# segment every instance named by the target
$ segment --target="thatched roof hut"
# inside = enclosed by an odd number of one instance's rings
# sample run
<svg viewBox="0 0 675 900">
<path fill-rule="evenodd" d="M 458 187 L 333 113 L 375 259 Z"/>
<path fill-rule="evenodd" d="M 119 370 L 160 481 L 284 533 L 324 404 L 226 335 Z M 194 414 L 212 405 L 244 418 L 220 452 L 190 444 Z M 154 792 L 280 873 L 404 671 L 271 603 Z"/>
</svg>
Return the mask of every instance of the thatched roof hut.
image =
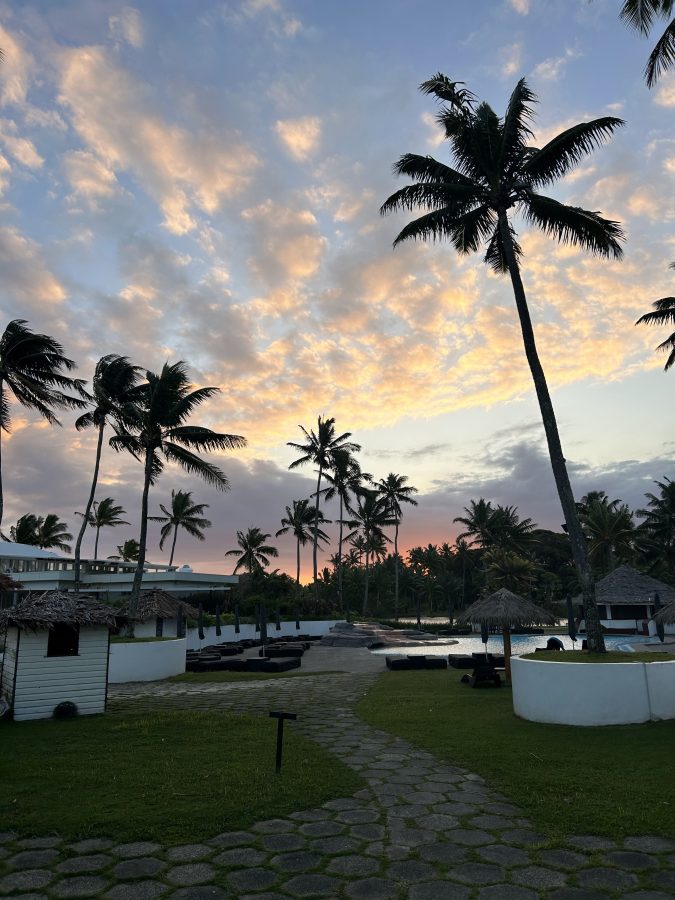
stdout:
<svg viewBox="0 0 675 900">
<path fill-rule="evenodd" d="M 176 619 L 180 610 L 185 617 L 196 619 L 199 611 L 193 606 L 183 601 L 171 594 L 160 589 L 153 589 L 141 592 L 138 607 L 138 611 L 133 621 L 144 622 L 154 619 Z M 121 617 L 128 617 L 128 605 L 124 605 L 117 615 Z"/>
<path fill-rule="evenodd" d="M 619 566 L 603 578 L 596 582 L 595 587 L 596 603 L 605 605 L 644 606 L 653 605 L 654 595 L 658 593 L 662 603 L 669 603 L 675 601 L 675 588 L 639 571 L 628 565 L 624 564 Z M 581 594 L 575 600 L 581 603 Z"/>
<path fill-rule="evenodd" d="M 0 627 L 14 626 L 35 631 L 43 629 L 52 629 L 57 625 L 70 625 L 95 626 L 100 625 L 115 627 L 115 617 L 112 609 L 85 595 L 79 595 L 55 591 L 46 591 L 41 593 L 30 592 L 18 605 L 0 611 Z"/>
<path fill-rule="evenodd" d="M 457 619 L 457 623 L 468 623 L 501 629 L 503 634 L 506 678 L 510 682 L 510 658 L 511 654 L 510 631 L 511 627 L 525 627 L 537 625 L 554 625 L 557 621 L 553 615 L 542 608 L 505 588 L 501 588 L 492 594 L 472 603 Z"/>
</svg>

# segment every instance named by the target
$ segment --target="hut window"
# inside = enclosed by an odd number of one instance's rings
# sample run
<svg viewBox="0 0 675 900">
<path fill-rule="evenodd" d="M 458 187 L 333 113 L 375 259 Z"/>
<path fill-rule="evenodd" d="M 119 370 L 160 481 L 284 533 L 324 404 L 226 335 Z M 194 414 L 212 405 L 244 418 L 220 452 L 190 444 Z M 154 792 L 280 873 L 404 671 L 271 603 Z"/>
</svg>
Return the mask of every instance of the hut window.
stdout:
<svg viewBox="0 0 675 900">
<path fill-rule="evenodd" d="M 48 637 L 47 657 L 77 656 L 79 649 L 79 625 L 72 626 L 64 624 L 56 624 L 53 628 L 49 630 Z"/>
<path fill-rule="evenodd" d="M 156 637 L 163 637 L 163 618 L 158 617 L 156 621 Z"/>
</svg>

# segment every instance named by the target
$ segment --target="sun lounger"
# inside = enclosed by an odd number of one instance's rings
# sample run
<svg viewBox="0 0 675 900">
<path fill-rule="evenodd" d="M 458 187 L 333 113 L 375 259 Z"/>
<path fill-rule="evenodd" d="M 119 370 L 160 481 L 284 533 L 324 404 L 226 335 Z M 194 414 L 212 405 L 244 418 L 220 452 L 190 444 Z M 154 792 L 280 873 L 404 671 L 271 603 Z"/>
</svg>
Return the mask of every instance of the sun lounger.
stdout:
<svg viewBox="0 0 675 900">
<path fill-rule="evenodd" d="M 246 660 L 245 670 L 256 672 L 284 672 L 301 666 L 301 660 L 298 658 L 292 658 L 272 659 L 267 657 L 259 658 L 252 657 Z"/>
<path fill-rule="evenodd" d="M 404 656 L 386 656 L 385 659 L 387 668 L 394 670 L 409 670 L 436 669 L 447 668 L 447 662 L 444 657 L 417 655 Z"/>
</svg>

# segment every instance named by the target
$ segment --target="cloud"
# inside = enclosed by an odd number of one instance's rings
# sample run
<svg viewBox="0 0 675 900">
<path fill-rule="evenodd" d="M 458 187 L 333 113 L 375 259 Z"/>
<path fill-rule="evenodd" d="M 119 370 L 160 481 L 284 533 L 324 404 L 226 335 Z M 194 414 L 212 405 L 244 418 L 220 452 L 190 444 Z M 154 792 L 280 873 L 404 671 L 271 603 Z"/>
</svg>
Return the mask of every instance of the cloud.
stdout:
<svg viewBox="0 0 675 900">
<path fill-rule="evenodd" d="M 668 108 L 675 107 L 675 75 L 668 74 L 660 80 L 659 87 L 653 95 L 653 101 L 656 105 Z"/>
<path fill-rule="evenodd" d="M 527 15 L 529 13 L 531 0 L 508 0 L 510 6 L 519 14 L 523 16 Z"/>
<path fill-rule="evenodd" d="M 32 141 L 18 134 L 18 127 L 14 121 L 3 118 L 0 122 L 0 141 L 5 147 L 10 155 L 18 162 L 27 168 L 34 169 L 38 169 L 43 166 L 44 160 L 40 155 Z"/>
<path fill-rule="evenodd" d="M 317 117 L 305 117 L 297 119 L 280 120 L 275 123 L 275 130 L 288 153 L 298 161 L 304 161 L 315 153 L 318 148 L 321 138 L 321 120 Z"/>
<path fill-rule="evenodd" d="M 198 212 L 214 214 L 223 202 L 240 192 L 259 163 L 256 154 L 237 136 L 212 127 L 187 128 L 164 120 L 155 111 L 152 97 L 146 86 L 139 84 L 125 71 L 112 63 L 101 47 L 85 47 L 66 51 L 62 55 L 59 101 L 69 114 L 74 128 L 89 150 L 112 171 L 129 171 L 158 203 L 164 215 L 164 225 L 172 234 L 181 235 L 196 229 Z"/>
<path fill-rule="evenodd" d="M 49 318 L 50 309 L 61 304 L 66 298 L 66 291 L 63 285 L 44 263 L 42 247 L 14 227 L 6 226 L 0 228 L 0 289 L 3 309 L 9 317 L 23 317 L 29 309 L 33 313 L 37 313 L 43 318 Z"/>
<path fill-rule="evenodd" d="M 499 55 L 501 60 L 500 73 L 501 78 L 505 79 L 510 78 L 518 74 L 521 68 L 522 58 L 522 43 L 515 42 L 502 48 Z"/>
<path fill-rule="evenodd" d="M 125 6 L 118 15 L 109 16 L 108 25 L 110 35 L 117 40 L 122 40 L 126 42 L 136 49 L 140 49 L 143 45 L 144 38 L 143 31 L 143 21 L 140 12 L 133 7 Z"/>
<path fill-rule="evenodd" d="M 304 280 L 316 275 L 327 247 L 327 239 L 320 233 L 317 220 L 311 211 L 280 205 L 270 200 L 258 206 L 244 210 L 241 215 L 251 228 L 253 253 L 249 261 L 252 270 L 268 284 L 274 284 L 280 279 Z"/>
<path fill-rule="evenodd" d="M 577 49 L 567 48 L 562 56 L 549 58 L 536 65 L 533 71 L 533 77 L 538 80 L 556 80 L 561 77 L 565 68 L 570 61 L 577 59 L 581 55 Z"/>
<path fill-rule="evenodd" d="M 85 151 L 77 150 L 65 154 L 63 158 L 64 169 L 74 194 L 83 197 L 90 205 L 95 207 L 99 199 L 111 197 L 121 188 L 112 169 L 108 167 L 92 153 Z"/>
<path fill-rule="evenodd" d="M 14 105 L 20 106 L 26 102 L 29 86 L 34 72 L 35 64 L 33 57 L 24 48 L 17 38 L 2 26 L 0 26 L 0 46 L 3 51 L 3 61 L 0 70 L 0 102 L 1 106 Z"/>
</svg>

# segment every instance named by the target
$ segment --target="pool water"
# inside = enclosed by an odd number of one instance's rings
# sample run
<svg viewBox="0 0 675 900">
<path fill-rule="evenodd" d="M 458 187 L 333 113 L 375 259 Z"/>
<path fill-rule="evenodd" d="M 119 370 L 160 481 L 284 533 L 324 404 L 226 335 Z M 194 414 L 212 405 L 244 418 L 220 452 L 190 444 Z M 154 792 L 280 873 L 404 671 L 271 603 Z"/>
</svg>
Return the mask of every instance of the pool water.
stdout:
<svg viewBox="0 0 675 900">
<path fill-rule="evenodd" d="M 370 652 L 379 655 L 426 655 L 469 654 L 478 652 L 503 653 L 503 639 L 501 635 L 491 635 L 486 646 L 481 642 L 479 634 L 443 640 L 433 641 L 424 644 L 406 645 L 398 645 L 374 649 Z M 529 635 L 511 635 L 512 655 L 517 656 L 532 653 L 537 648 L 545 648 L 548 637 L 554 635 Z M 613 650 L 623 649 L 627 644 L 645 640 L 641 636 L 623 635 L 605 635 L 606 648 Z M 566 649 L 574 649 L 574 644 L 567 634 L 558 634 L 554 636 L 562 641 Z M 576 649 L 581 650 L 581 638 L 576 641 Z"/>
</svg>

